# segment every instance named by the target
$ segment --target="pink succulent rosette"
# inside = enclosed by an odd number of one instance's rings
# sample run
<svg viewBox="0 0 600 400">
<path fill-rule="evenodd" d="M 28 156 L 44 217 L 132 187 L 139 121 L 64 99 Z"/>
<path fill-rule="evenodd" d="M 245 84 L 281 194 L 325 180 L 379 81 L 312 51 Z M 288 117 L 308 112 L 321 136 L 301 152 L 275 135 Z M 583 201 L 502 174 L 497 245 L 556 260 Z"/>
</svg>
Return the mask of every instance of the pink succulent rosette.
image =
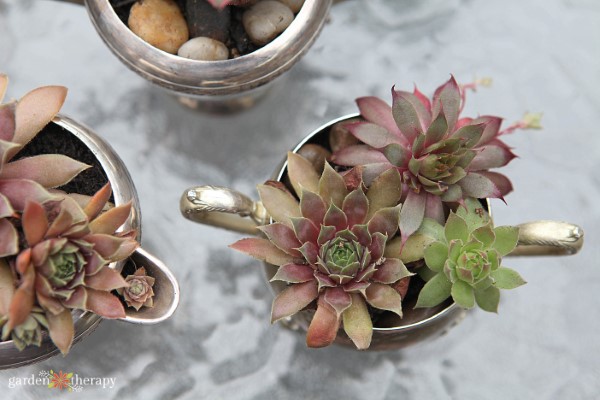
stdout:
<svg viewBox="0 0 600 400">
<path fill-rule="evenodd" d="M 47 203 L 43 205 L 32 201 L 28 202 L 22 215 L 22 228 L 27 245 L 16 258 L 15 269 L 20 277 L 20 282 L 10 304 L 8 326 L 15 327 L 24 322 L 34 305 L 38 304 L 45 310 L 51 338 L 63 352 L 70 347 L 73 335 L 72 309 L 88 310 L 106 318 L 120 318 L 126 316 L 122 304 L 110 291 L 128 285 L 118 272 L 108 267 L 109 263 L 126 259 L 138 247 L 134 231 L 115 236 L 115 232 L 129 216 L 131 204 L 115 207 L 100 214 L 111 193 L 110 185 L 107 185 L 92 198 L 85 208 L 81 209 L 74 200 L 65 197 L 60 201 Z"/>
<path fill-rule="evenodd" d="M 386 256 L 386 243 L 397 233 L 400 210 L 398 203 L 401 192 L 400 176 L 395 169 L 381 174 L 367 189 L 360 183 L 349 188 L 343 177 L 327 163 L 321 177 L 306 159 L 294 153 L 288 153 L 288 174 L 295 192 L 300 200 L 276 183 L 260 185 L 258 189 L 264 206 L 275 222 L 260 228 L 267 238 L 250 238 L 241 240 L 230 247 L 280 267 L 272 280 L 286 282 L 289 286 L 275 297 L 272 310 L 272 323 L 305 309 L 316 301 L 316 310 L 309 327 L 306 340 L 309 347 L 324 347 L 333 342 L 341 325 L 358 349 L 368 349 L 372 335 L 372 309 L 387 310 L 402 316 L 402 280 L 412 275 L 398 258 Z"/>
<path fill-rule="evenodd" d="M 15 227 L 5 218 L 12 217 L 17 212 L 22 212 L 28 199 L 42 203 L 57 198 L 46 189 L 64 185 L 89 166 L 66 156 L 58 154 L 44 154 L 12 161 L 15 156 L 44 126 L 48 124 L 60 109 L 66 96 L 67 88 L 56 86 L 47 86 L 31 91 L 18 101 L 0 105 L 0 238 L 0 258 L 18 253 L 18 235 Z M 0 74 L 0 102 L 3 99 L 8 81 L 6 76 Z"/>
<path fill-rule="evenodd" d="M 127 258 L 138 246 L 134 231 L 117 233 L 118 228 L 129 218 L 131 203 L 116 207 L 107 206 L 112 192 L 109 183 L 91 197 L 73 197 L 54 189 L 66 184 L 89 166 L 61 154 L 46 154 L 18 159 L 18 152 L 40 132 L 56 115 L 64 102 L 67 90 L 59 86 L 48 86 L 33 90 L 19 100 L 0 105 L 0 326 L 2 330 L 2 340 L 12 339 L 20 350 L 29 345 L 40 345 L 40 331 L 46 329 L 57 347 L 66 355 L 75 336 L 71 310 L 78 309 L 92 311 L 106 318 L 117 318 L 126 316 L 122 304 L 110 291 L 128 285 L 119 273 L 108 267 L 109 263 Z M 0 74 L 0 101 L 3 99 L 8 81 L 6 76 Z M 85 198 L 84 204 L 78 203 Z"/>
<path fill-rule="evenodd" d="M 128 307 L 133 307 L 137 312 L 142 306 L 149 307 L 153 307 L 153 297 L 154 295 L 153 286 L 155 282 L 155 278 L 147 275 L 144 267 L 136 269 L 133 275 L 128 275 L 125 279 L 128 285 L 127 287 L 117 289 L 117 291 L 123 298 Z"/>
<path fill-rule="evenodd" d="M 346 128 L 362 143 L 349 146 L 335 152 L 331 160 L 342 166 L 363 166 L 366 180 L 393 167 L 400 173 L 404 187 L 400 225 L 403 242 L 418 229 L 425 217 L 432 218 L 443 224 L 448 207 L 444 207 L 444 203 L 462 203 L 465 198 L 501 198 L 513 190 L 508 177 L 489 169 L 503 167 L 515 157 L 510 148 L 500 139 L 504 134 L 512 132 L 518 128 L 539 128 L 538 121 L 534 119 L 519 122 L 504 130 L 500 130 L 502 118 L 494 116 L 481 116 L 477 118 L 460 117 L 464 104 L 466 88 L 474 88 L 473 84 L 460 87 L 452 76 L 449 81 L 437 88 L 431 100 L 415 88 L 413 93 L 392 89 L 393 103 L 391 107 L 378 97 L 365 97 L 356 99 L 363 121 L 348 124 Z"/>
</svg>

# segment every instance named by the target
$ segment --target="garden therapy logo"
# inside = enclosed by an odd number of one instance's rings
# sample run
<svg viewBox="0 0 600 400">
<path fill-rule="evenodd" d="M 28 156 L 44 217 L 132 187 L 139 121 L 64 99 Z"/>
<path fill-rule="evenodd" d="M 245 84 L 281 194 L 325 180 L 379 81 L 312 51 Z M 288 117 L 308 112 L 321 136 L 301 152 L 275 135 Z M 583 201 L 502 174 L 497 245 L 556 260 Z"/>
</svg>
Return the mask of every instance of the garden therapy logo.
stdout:
<svg viewBox="0 0 600 400">
<path fill-rule="evenodd" d="M 40 371 L 39 376 L 43 378 L 48 378 L 49 382 L 47 386 L 49 388 L 55 388 L 61 390 L 65 389 L 71 392 L 79 392 L 82 390 L 82 386 L 72 383 L 72 379 L 74 374 L 73 372 L 65 373 L 64 374 L 62 370 L 57 373 L 52 370 L 48 371 Z"/>
<path fill-rule="evenodd" d="M 13 376 L 8 379 L 8 388 L 13 389 L 22 386 L 44 386 L 49 389 L 53 389 L 70 392 L 80 392 L 86 387 L 91 386 L 104 389 L 111 389 L 115 387 L 116 381 L 116 377 L 85 377 L 73 372 L 63 372 L 62 370 L 56 371 L 51 369 L 40 371 L 37 376 L 33 373 L 27 377 L 17 377 Z"/>
</svg>

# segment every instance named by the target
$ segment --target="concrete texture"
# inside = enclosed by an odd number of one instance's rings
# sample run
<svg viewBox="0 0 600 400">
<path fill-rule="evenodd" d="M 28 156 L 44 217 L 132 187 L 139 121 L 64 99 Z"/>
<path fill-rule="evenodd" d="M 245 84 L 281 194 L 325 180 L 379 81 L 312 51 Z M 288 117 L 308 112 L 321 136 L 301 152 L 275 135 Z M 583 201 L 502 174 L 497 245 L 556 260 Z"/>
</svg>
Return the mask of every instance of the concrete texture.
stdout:
<svg viewBox="0 0 600 400">
<path fill-rule="evenodd" d="M 181 305 L 172 320 L 152 328 L 107 321 L 63 358 L 59 356 L 34 366 L 0 372 L 1 399 L 87 398 L 92 399 L 383 399 L 491 399 L 596 400 L 600 392 L 599 246 L 600 214 L 594 203 L 600 196 L 600 137 L 597 126 L 600 108 L 600 2 L 589 0 L 476 1 L 472 0 L 351 0 L 334 6 L 329 23 L 308 55 L 285 76 L 262 103 L 247 112 L 230 116 L 211 116 L 184 109 L 176 101 L 123 66 L 102 43 L 82 7 L 49 1 L 0 0 L 0 69 L 12 78 L 7 96 L 17 97 L 43 84 L 63 84 L 71 89 L 63 112 L 88 125 L 110 142 L 128 166 L 142 200 L 144 247 L 164 260 L 181 282 Z M 452 73 L 462 82 L 485 76 L 493 76 L 494 86 L 470 95 L 464 115 L 490 114 L 504 116 L 508 122 L 519 119 L 524 111 L 543 111 L 544 131 L 527 131 L 505 138 L 519 156 L 504 171 L 514 182 L 515 191 L 506 198 L 508 205 L 494 201 L 495 223 L 503 225 L 538 219 L 558 219 L 580 224 L 586 232 L 586 247 L 575 257 L 506 259 L 505 264 L 519 270 L 529 284 L 503 296 L 499 315 L 473 311 L 464 322 L 438 341 L 395 353 L 362 353 L 336 347 L 320 350 L 307 350 L 301 336 L 268 323 L 271 296 L 261 276 L 259 264 L 226 249 L 239 235 L 193 224 L 179 216 L 178 197 L 189 185 L 212 184 L 231 186 L 256 196 L 253 186 L 267 178 L 288 149 L 322 123 L 356 110 L 353 98 L 375 94 L 391 101 L 390 86 L 411 89 L 414 81 L 428 94 Z M 90 377 L 116 377 L 115 388 L 85 387 L 80 394 L 63 393 L 40 386 L 8 389 L 10 377 L 26 377 L 51 368 Z"/>
</svg>

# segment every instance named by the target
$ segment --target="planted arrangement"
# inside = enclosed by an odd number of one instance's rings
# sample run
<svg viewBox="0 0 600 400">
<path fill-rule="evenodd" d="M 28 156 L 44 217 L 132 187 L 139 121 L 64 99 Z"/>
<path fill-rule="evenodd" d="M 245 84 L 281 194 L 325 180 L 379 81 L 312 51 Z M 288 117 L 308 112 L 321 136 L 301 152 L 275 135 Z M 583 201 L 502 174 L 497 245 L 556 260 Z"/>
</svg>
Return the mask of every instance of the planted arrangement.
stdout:
<svg viewBox="0 0 600 400">
<path fill-rule="evenodd" d="M 241 239 L 230 247 L 278 267 L 272 281 L 283 281 L 287 285 L 274 299 L 272 311 L 272 323 L 300 312 L 310 317 L 306 344 L 311 347 L 322 347 L 333 343 L 341 328 L 359 350 L 369 348 L 375 323 L 390 313 L 403 317 L 403 304 L 410 300 L 418 307 L 433 307 L 449 299 L 465 308 L 479 307 L 487 311 L 497 312 L 501 289 L 512 289 L 526 283 L 517 272 L 501 265 L 502 258 L 516 247 L 519 232 L 517 227 L 494 227 L 481 198 L 502 198 L 513 189 L 507 177 L 492 170 L 508 164 L 515 156 L 501 138 L 518 129 L 539 128 L 539 115 L 526 114 L 523 120 L 501 130 L 501 118 L 493 116 L 461 117 L 467 90 L 475 88 L 475 84 L 459 86 L 453 77 L 428 98 L 417 89 L 408 92 L 392 89 L 392 106 L 373 96 L 357 99 L 360 117 L 339 122 L 329 130 L 329 146 L 311 143 L 288 155 L 285 182 L 269 181 L 258 187 L 262 203 L 273 222 L 260 228 L 265 237 Z"/>
<path fill-rule="evenodd" d="M 118 272 L 109 267 L 110 263 L 127 259 L 138 246 L 135 231 L 116 232 L 130 216 L 131 203 L 115 207 L 110 204 L 111 186 L 107 184 L 91 196 L 65 192 L 60 189 L 90 166 L 60 154 L 44 154 L 22 157 L 20 152 L 58 113 L 66 97 L 66 87 L 50 86 L 33 90 L 17 101 L 0 104 L 0 324 L 2 341 L 11 340 L 20 351 L 28 345 L 40 346 L 43 336 L 48 335 L 63 354 L 67 354 L 73 342 L 74 334 L 73 310 L 83 310 L 95 313 L 105 318 L 119 318 L 126 317 L 122 301 L 111 292 L 116 289 L 127 289 L 130 285 Z M 8 80 L 5 75 L 0 75 L 0 102 L 5 92 Z"/>
<path fill-rule="evenodd" d="M 139 37 L 160 50 L 194 60 L 215 61 L 239 57 L 252 52 L 272 41 L 291 24 L 303 5 L 304 0 L 175 0 L 110 0 L 121 20 Z"/>
</svg>

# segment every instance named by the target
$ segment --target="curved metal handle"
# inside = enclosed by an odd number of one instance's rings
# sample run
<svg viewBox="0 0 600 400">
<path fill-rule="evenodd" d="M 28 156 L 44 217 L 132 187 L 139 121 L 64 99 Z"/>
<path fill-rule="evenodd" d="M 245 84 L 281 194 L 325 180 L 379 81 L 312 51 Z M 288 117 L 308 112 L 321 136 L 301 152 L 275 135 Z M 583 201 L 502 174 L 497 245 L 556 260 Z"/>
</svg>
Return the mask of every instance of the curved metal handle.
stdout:
<svg viewBox="0 0 600 400">
<path fill-rule="evenodd" d="M 264 225 L 268 218 L 266 211 L 260 202 L 255 202 L 246 196 L 234 190 L 223 187 L 213 186 L 201 186 L 187 189 L 183 194 L 180 201 L 180 210 L 184 217 L 193 221 L 243 233 L 257 234 L 257 225 Z"/>
<path fill-rule="evenodd" d="M 256 202 L 234 190 L 223 187 L 209 186 L 192 187 L 185 191 L 181 199 L 180 208 L 183 215 L 193 221 L 239 232 L 244 233 L 257 234 L 257 226 L 267 223 L 269 217 L 261 202 Z M 508 256 L 542 256 L 569 255 L 577 253 L 583 245 L 583 231 L 579 226 L 563 222 L 551 221 L 535 221 L 518 225 L 520 229 L 518 245 Z"/>
<path fill-rule="evenodd" d="M 564 222 L 550 221 L 543 220 L 525 223 L 518 225 L 519 229 L 519 237 L 518 244 L 514 251 L 509 254 L 509 256 L 545 256 L 568 255 L 576 254 L 581 249 L 584 239 L 584 234 L 583 229 L 576 225 Z"/>
</svg>

